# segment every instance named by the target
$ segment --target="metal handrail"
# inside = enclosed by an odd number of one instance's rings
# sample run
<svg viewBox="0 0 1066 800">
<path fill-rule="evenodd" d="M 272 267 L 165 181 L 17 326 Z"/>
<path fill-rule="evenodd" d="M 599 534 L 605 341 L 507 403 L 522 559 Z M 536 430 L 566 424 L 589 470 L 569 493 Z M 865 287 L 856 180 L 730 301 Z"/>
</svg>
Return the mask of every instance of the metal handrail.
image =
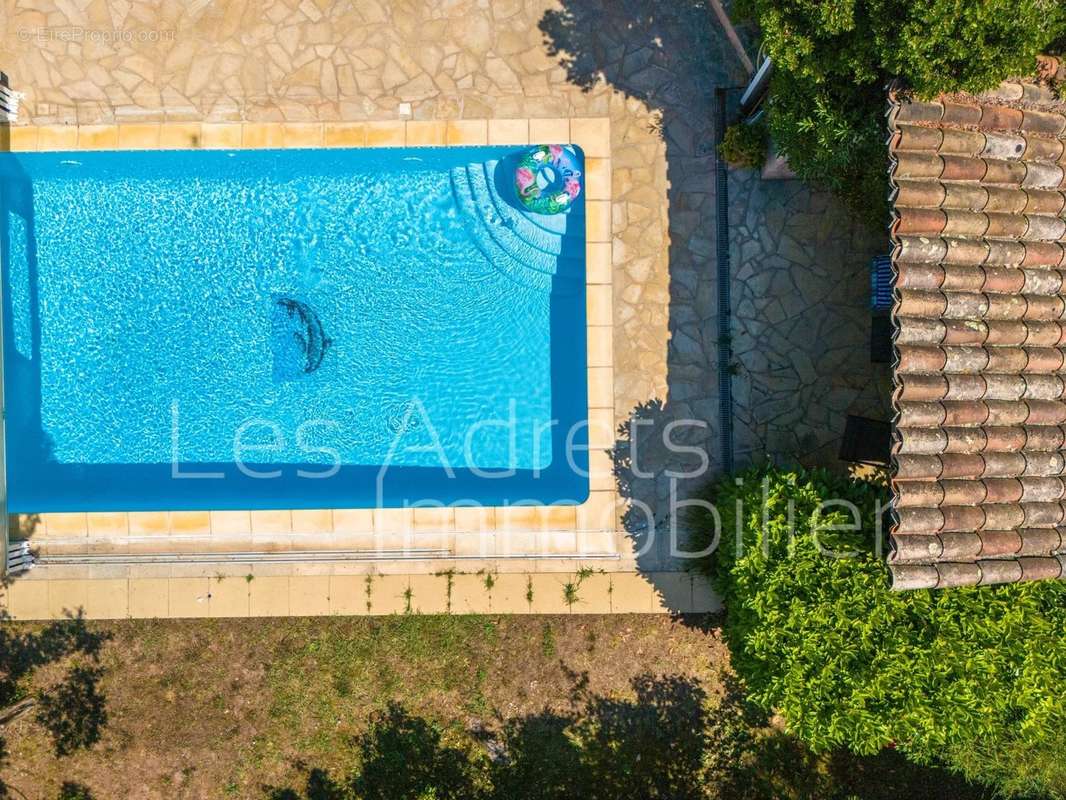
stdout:
<svg viewBox="0 0 1066 800">
<path fill-rule="evenodd" d="M 11 124 L 17 122 L 20 102 L 24 97 L 24 95 L 11 89 L 6 74 L 0 72 L 0 122 Z"/>
<path fill-rule="evenodd" d="M 759 65 L 741 96 L 739 103 L 739 110 L 742 118 L 748 118 L 761 104 L 767 93 L 773 69 L 772 59 L 766 56 Z"/>
</svg>

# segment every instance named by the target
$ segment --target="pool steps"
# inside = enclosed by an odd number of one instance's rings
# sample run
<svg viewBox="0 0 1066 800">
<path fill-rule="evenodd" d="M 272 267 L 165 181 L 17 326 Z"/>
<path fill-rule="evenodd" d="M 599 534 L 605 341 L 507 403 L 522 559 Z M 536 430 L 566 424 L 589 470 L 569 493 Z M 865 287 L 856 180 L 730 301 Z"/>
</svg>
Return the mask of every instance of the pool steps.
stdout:
<svg viewBox="0 0 1066 800">
<path fill-rule="evenodd" d="M 576 213 L 548 216 L 529 213 L 517 208 L 500 195 L 495 178 L 498 161 L 482 162 L 452 169 L 451 180 L 456 202 L 471 237 L 489 261 L 510 278 L 522 285 L 542 291 L 554 290 L 569 293 L 579 291 L 584 283 L 582 260 L 560 254 L 566 251 L 580 252 L 584 249 L 583 237 L 571 231 L 572 227 L 581 230 L 583 219 Z"/>
<path fill-rule="evenodd" d="M 515 259 L 531 268 L 550 275 L 555 273 L 559 251 L 562 245 L 560 236 L 551 236 L 528 221 L 520 228 L 512 220 L 501 215 L 493 200 L 489 187 L 490 183 L 480 165 L 473 164 L 466 167 L 471 192 L 478 214 L 489 234 L 499 247 Z M 543 237 L 545 247 L 534 240 Z"/>
<path fill-rule="evenodd" d="M 498 162 L 491 161 L 481 165 L 471 164 L 467 168 L 471 173 L 471 184 L 478 190 L 478 194 L 491 202 L 493 212 L 499 216 L 503 225 L 517 232 L 530 244 L 540 250 L 556 255 L 561 251 L 563 237 L 566 235 L 568 216 L 563 214 L 550 216 L 521 210 L 503 198 L 495 178 Z"/>
</svg>

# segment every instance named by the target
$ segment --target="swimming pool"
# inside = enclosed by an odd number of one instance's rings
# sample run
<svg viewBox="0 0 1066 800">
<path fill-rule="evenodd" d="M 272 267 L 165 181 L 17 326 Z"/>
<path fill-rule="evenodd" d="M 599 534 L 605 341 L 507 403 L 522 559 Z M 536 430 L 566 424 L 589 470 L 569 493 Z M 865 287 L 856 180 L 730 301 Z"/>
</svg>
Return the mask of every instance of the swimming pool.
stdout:
<svg viewBox="0 0 1066 800">
<path fill-rule="evenodd" d="M 587 462 L 583 197 L 567 214 L 540 216 L 522 210 L 513 192 L 514 148 L 451 148 L 2 153 L 3 316 L 9 510 L 19 513 L 72 511 L 366 507 L 428 503 L 580 503 L 588 494 Z"/>
</svg>

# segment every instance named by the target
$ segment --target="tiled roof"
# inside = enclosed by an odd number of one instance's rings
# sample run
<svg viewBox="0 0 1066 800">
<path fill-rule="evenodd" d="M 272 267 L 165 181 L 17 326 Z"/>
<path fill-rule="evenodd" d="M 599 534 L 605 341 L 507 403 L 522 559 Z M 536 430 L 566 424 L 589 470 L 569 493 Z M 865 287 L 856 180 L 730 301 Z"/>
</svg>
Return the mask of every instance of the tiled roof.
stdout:
<svg viewBox="0 0 1066 800">
<path fill-rule="evenodd" d="M 923 103 L 893 91 L 889 116 L 896 299 L 895 421 L 893 455 L 894 516 L 890 562 L 894 589 L 929 588 L 1066 578 L 1066 106 L 1047 84 L 1014 81 L 980 97 L 954 95 Z M 1062 71 L 1054 60 L 1043 61 L 1044 73 Z"/>
</svg>

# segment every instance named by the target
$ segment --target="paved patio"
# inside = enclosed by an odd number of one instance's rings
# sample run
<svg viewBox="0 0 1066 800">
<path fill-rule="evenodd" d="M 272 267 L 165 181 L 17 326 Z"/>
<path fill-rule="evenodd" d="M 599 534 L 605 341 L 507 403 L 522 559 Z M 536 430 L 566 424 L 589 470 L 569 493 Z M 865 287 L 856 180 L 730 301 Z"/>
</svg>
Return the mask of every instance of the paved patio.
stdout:
<svg viewBox="0 0 1066 800">
<path fill-rule="evenodd" d="M 559 127 L 609 128 L 609 145 L 593 155 L 604 173 L 588 175 L 610 199 L 601 254 L 608 275 L 596 278 L 595 308 L 608 310 L 613 337 L 598 340 L 589 365 L 600 369 L 589 389 L 613 397 L 614 446 L 594 454 L 593 469 L 624 498 L 604 527 L 614 533 L 618 558 L 595 567 L 632 573 L 649 588 L 647 609 L 700 610 L 707 606 L 693 590 L 675 591 L 681 563 L 669 554 L 670 503 L 703 485 L 721 464 L 717 427 L 718 416 L 713 89 L 741 84 L 745 78 L 709 10 L 697 3 L 664 4 L 650 0 L 446 0 L 396 4 L 364 0 L 338 11 L 328 0 L 273 0 L 221 3 L 36 1 L 30 10 L 14 0 L 0 0 L 0 67 L 26 99 L 11 141 L 30 136 L 18 127 L 32 124 L 40 136 L 78 138 L 84 130 L 94 146 L 115 146 L 125 129 L 129 137 L 200 137 L 197 147 L 235 127 L 252 132 L 253 146 L 279 146 L 316 130 L 326 144 L 330 131 L 359 129 L 364 144 L 444 144 L 453 131 L 480 129 L 536 139 L 554 137 Z M 740 380 L 759 385 L 765 347 L 802 368 L 802 352 L 777 325 L 767 295 L 797 296 L 786 280 L 747 280 L 772 265 L 782 275 L 814 267 L 814 253 L 827 242 L 796 233 L 807 223 L 790 217 L 805 202 L 808 223 L 819 213 L 816 200 L 786 199 L 751 182 L 729 189 L 751 236 L 774 239 L 774 245 L 735 261 L 734 307 L 752 345 L 737 341 Z M 329 581 L 347 571 L 419 582 L 449 567 L 425 560 L 416 570 L 408 563 L 287 567 L 291 581 L 315 578 L 314 613 L 339 613 L 359 605 L 350 591 L 335 601 Z M 582 555 L 603 550 L 579 539 L 545 558 L 498 558 L 509 545 L 500 543 L 458 572 L 488 571 L 514 581 L 547 572 L 564 586 L 586 565 Z M 767 394 L 738 390 L 739 448 L 796 451 L 788 436 L 787 409 L 765 414 Z M 326 547 L 337 532 L 375 531 L 376 515 L 337 511 L 315 517 L 258 515 L 263 530 L 309 534 L 309 547 Z M 143 611 L 134 593 L 134 580 L 205 581 L 195 565 L 157 565 L 152 575 L 93 573 L 96 578 L 127 581 L 119 615 Z M 794 397 L 791 408 L 814 398 L 815 451 L 833 436 L 838 392 Z M 64 604 L 21 579 L 29 607 L 56 609 Z M 88 534 L 92 521 L 67 518 L 56 522 L 59 537 Z M 836 381 L 840 359 L 812 357 L 814 376 Z M 419 530 L 428 535 L 454 532 L 454 525 L 425 513 Z M 862 320 L 854 296 L 848 300 L 850 325 L 839 346 L 849 347 Z M 604 590 L 594 610 L 623 610 L 617 592 Z M 235 595 L 255 614 L 256 577 Z M 823 301 L 825 294 L 805 293 L 789 319 Z M 558 525 L 540 520 L 541 541 L 558 544 Z M 212 514 L 205 524 L 242 527 L 246 520 Z M 771 403 L 788 404 L 789 385 L 773 385 Z M 193 608 L 183 600 L 156 610 L 172 617 Z M 54 591 L 98 592 L 73 578 Z M 822 261 L 816 280 L 834 284 L 834 271 Z M 199 600 L 215 599 L 211 581 L 193 592 Z M 289 601 L 286 613 L 312 613 Z M 390 534 L 395 520 L 381 513 Z M 178 584 L 178 597 L 195 584 Z M 788 238 L 774 233 L 791 224 Z"/>
<path fill-rule="evenodd" d="M 756 170 L 731 169 L 729 179 L 734 371 L 735 445 L 738 466 L 764 459 L 836 467 L 847 414 L 890 420 L 892 376 L 888 364 L 870 363 L 870 259 L 889 250 L 887 232 L 878 232 L 854 221 L 832 196 L 796 180 L 763 180 Z"/>
</svg>

